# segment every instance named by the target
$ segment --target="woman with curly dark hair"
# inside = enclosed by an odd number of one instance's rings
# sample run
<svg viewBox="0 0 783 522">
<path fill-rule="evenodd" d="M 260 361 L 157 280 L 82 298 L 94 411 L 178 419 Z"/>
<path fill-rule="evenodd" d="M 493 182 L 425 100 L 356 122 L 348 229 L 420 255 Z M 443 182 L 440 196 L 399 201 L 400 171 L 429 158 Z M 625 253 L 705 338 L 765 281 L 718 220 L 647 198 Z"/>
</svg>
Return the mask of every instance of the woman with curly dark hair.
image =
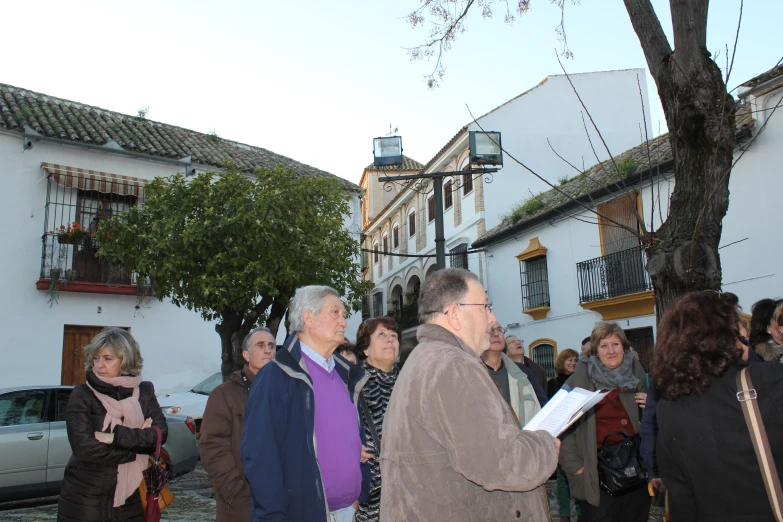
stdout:
<svg viewBox="0 0 783 522">
<path fill-rule="evenodd" d="M 775 521 L 737 392 L 736 373 L 747 366 L 748 342 L 739 316 L 736 295 L 706 291 L 686 294 L 667 309 L 659 325 L 655 364 L 655 382 L 663 396 L 657 406 L 658 438 L 658 464 L 661 478 L 669 493 L 669 503 L 673 522 L 764 521 Z M 776 465 L 783 470 L 783 365 L 761 363 L 750 365 L 750 373 Z"/>
<path fill-rule="evenodd" d="M 766 299 L 755 302 L 751 308 L 752 315 L 751 320 L 750 345 L 756 354 L 765 361 L 774 361 L 783 362 L 783 324 L 777 324 L 781 316 L 775 317 L 775 311 L 783 307 L 783 299 Z"/>
<path fill-rule="evenodd" d="M 382 440 L 382 427 L 386 409 L 399 373 L 397 362 L 399 356 L 401 329 L 395 320 L 389 317 L 381 317 L 366 320 L 359 326 L 355 351 L 360 360 L 368 379 L 362 390 L 361 405 L 362 428 L 365 432 L 369 452 L 372 456 L 369 461 L 371 480 L 368 501 L 360 505 L 355 516 L 356 522 L 377 522 L 379 518 L 379 511 L 381 491 L 381 476 L 379 458 L 380 449 L 379 444 Z"/>
</svg>

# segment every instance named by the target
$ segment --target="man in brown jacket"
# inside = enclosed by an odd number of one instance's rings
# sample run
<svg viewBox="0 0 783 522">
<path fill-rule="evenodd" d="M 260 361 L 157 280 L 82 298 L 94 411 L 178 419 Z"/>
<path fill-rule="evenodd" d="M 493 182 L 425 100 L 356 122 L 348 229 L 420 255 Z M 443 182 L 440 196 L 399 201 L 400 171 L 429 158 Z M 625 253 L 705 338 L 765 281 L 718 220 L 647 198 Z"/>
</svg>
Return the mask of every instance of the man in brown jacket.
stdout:
<svg viewBox="0 0 783 522">
<path fill-rule="evenodd" d="M 244 424 L 244 414 L 250 386 L 257 372 L 274 357 L 276 349 L 275 339 L 267 328 L 260 327 L 251 331 L 243 342 L 242 353 L 247 363 L 243 369 L 232 373 L 225 382 L 213 390 L 208 400 L 202 421 L 199 442 L 199 450 L 202 462 L 216 493 L 217 513 L 216 522 L 250 522 L 252 507 L 251 493 L 245 476 L 240 453 L 240 448 Z"/>
<path fill-rule="evenodd" d="M 489 324 L 496 321 L 482 286 L 475 275 L 464 269 L 443 269 L 427 279 L 421 289 L 418 303 L 421 325 L 417 333 L 419 344 L 411 354 L 395 385 L 385 417 L 380 461 L 383 484 L 380 519 L 386 522 L 465 522 L 523 520 L 534 522 L 549 521 L 549 509 L 544 484 L 557 465 L 559 441 L 544 431 L 523 432 L 513 411 L 486 370 L 479 355 L 489 348 Z"/>
</svg>

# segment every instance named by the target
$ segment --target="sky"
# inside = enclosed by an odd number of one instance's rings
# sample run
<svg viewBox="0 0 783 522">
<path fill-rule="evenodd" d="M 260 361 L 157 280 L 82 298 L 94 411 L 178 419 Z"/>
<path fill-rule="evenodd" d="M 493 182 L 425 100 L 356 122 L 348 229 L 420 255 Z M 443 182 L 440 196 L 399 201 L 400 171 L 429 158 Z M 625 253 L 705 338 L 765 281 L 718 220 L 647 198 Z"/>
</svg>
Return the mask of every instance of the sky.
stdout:
<svg viewBox="0 0 783 522">
<path fill-rule="evenodd" d="M 397 127 L 406 155 L 426 164 L 461 127 L 472 120 L 468 108 L 477 117 L 538 84 L 548 75 L 563 74 L 557 61 L 559 10 L 547 0 L 532 0 L 531 9 L 512 25 L 505 24 L 499 4 L 493 19 L 483 19 L 477 9 L 467 20 L 467 28 L 445 57 L 446 75 L 438 89 L 429 90 L 423 78 L 434 68 L 434 62 L 410 60 L 404 48 L 423 44 L 429 28 L 411 28 L 404 16 L 419 6 L 421 0 L 304 0 L 138 1 L 126 2 L 40 0 L 34 3 L 5 2 L 2 11 L 4 40 L 8 48 L 0 66 L 0 82 L 134 116 L 140 108 L 148 108 L 146 118 L 262 147 L 358 183 L 364 168 L 372 162 L 372 139 Z M 582 0 L 580 5 L 567 5 L 564 24 L 573 58 L 562 62 L 568 73 L 648 67 L 621 0 Z M 783 17 L 781 0 L 746 0 L 729 89 L 775 66 L 783 56 L 783 32 L 773 29 Z M 735 40 L 740 0 L 712 0 L 707 45 L 723 70 Z M 667 130 L 654 82 L 646 75 L 654 133 Z M 652 0 L 671 42 L 668 1 Z"/>
</svg>

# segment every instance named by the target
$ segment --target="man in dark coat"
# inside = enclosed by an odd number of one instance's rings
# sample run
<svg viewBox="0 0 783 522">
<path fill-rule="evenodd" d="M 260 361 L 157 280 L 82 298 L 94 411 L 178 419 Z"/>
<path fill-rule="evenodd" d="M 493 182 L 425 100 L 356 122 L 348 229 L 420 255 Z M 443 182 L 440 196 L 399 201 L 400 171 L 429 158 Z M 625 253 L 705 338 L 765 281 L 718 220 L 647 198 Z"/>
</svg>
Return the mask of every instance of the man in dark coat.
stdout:
<svg viewBox="0 0 783 522">
<path fill-rule="evenodd" d="M 546 372 L 544 368 L 534 362 L 528 357 L 524 355 L 525 351 L 525 347 L 523 341 L 516 336 L 506 336 L 506 344 L 508 355 L 513 361 L 526 367 L 534 375 L 540 390 L 545 390 L 547 381 Z"/>
<path fill-rule="evenodd" d="M 252 500 L 249 486 L 245 477 L 240 451 L 240 447 L 244 425 L 244 417 L 249 389 L 258 371 L 274 357 L 276 348 L 275 340 L 269 329 L 260 327 L 251 331 L 243 341 L 242 354 L 247 363 L 244 368 L 232 373 L 225 382 L 213 390 L 208 399 L 202 422 L 199 443 L 199 450 L 202 463 L 216 492 L 217 514 L 216 522 L 247 522 L 251 521 Z"/>
<path fill-rule="evenodd" d="M 345 309 L 336 291 L 323 285 L 298 288 L 289 309 L 290 330 L 294 332 L 275 356 L 274 360 L 260 371 L 251 388 L 246 408 L 245 427 L 241 445 L 242 458 L 253 499 L 252 521 L 275 521 L 298 522 L 352 521 L 358 503 L 366 500 L 369 489 L 369 469 L 362 451 L 364 431 L 360 429 L 356 404 L 362 387 L 367 379 L 362 368 L 348 363 L 332 353 L 344 341 Z"/>
</svg>

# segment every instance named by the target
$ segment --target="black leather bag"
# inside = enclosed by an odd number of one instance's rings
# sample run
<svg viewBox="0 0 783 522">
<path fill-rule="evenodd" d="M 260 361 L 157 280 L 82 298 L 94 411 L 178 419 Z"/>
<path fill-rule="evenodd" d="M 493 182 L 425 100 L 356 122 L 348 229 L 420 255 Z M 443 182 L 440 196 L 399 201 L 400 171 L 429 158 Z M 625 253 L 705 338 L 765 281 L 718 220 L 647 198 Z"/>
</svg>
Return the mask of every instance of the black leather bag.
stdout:
<svg viewBox="0 0 783 522">
<path fill-rule="evenodd" d="M 600 486 L 603 491 L 612 495 L 619 495 L 645 485 L 648 480 L 646 469 L 641 464 L 642 460 L 640 456 L 640 437 L 638 433 L 628 437 L 624 432 L 613 432 L 604 437 L 604 444 L 598 451 L 598 473 Z M 607 445 L 606 441 L 613 435 L 622 435 L 624 439 L 616 443 Z"/>
</svg>

